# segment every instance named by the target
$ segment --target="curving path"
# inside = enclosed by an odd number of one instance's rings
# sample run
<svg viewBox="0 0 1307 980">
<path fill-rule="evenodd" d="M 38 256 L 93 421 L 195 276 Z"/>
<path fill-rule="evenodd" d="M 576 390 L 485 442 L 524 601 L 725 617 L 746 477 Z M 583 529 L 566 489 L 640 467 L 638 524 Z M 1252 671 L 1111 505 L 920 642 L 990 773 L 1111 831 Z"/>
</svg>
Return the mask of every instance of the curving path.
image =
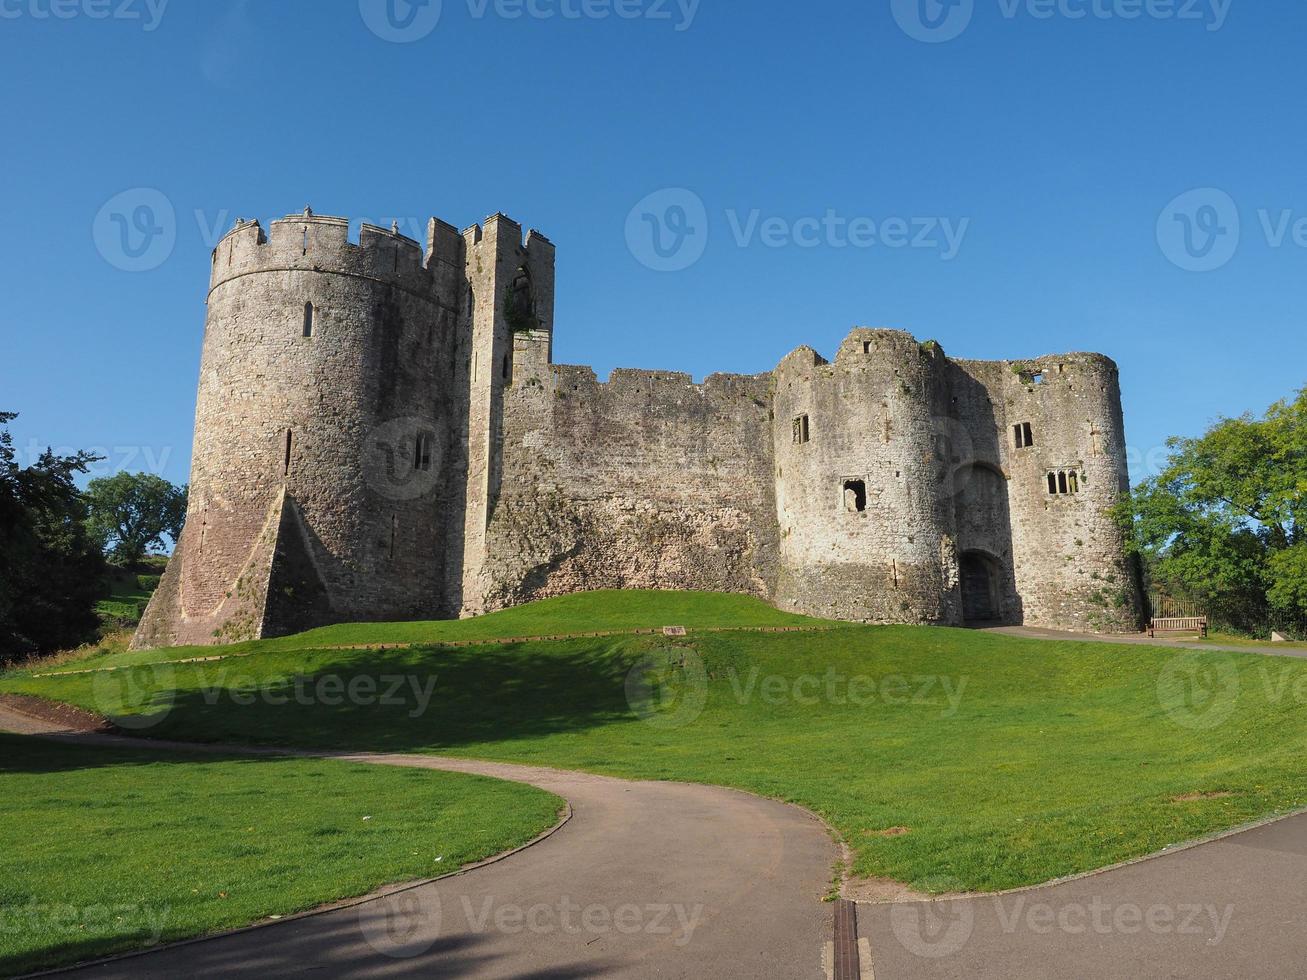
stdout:
<svg viewBox="0 0 1307 980">
<path fill-rule="evenodd" d="M 832 932 L 832 906 L 822 903 L 839 853 L 824 827 L 804 810 L 730 790 L 698 785 L 638 782 L 531 767 L 422 756 L 364 754 L 330 756 L 371 763 L 465 772 L 529 783 L 570 801 L 573 817 L 554 833 L 523 851 L 463 874 L 344 908 L 84 968 L 70 975 L 107 978 L 222 976 L 238 972 L 264 976 L 542 978 L 623 977 L 695 978 L 716 977 L 820 978 L 826 975 L 825 956 Z M 0 705 L 0 729 L 113 747 L 200 750 L 204 747 L 63 731 Z"/>
<path fill-rule="evenodd" d="M 1307 814 L 1298 814 L 1185 848 L 1065 882 L 1008 893 L 929 902 L 859 905 L 858 932 L 869 947 L 877 980 L 1124 980 L 1138 978 L 1205 980 L 1274 980 L 1307 975 L 1307 938 L 1303 930 L 1307 891 Z"/>
</svg>

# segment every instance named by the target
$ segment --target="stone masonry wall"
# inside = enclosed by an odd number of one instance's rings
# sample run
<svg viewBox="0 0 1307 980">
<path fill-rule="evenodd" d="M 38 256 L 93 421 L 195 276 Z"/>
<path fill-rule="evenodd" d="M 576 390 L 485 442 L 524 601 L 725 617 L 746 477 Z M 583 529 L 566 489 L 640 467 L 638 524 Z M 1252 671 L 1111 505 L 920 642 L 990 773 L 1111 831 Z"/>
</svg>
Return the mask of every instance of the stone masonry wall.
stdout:
<svg viewBox="0 0 1307 980">
<path fill-rule="evenodd" d="M 774 589 L 777 543 L 768 416 L 770 398 L 768 377 L 714 375 L 696 386 L 688 375 L 669 372 L 618 370 L 605 385 L 589 368 L 549 365 L 543 349 L 520 344 L 512 382 L 504 393 L 503 478 L 489 521 L 482 587 L 487 608 L 500 608 L 542 597 L 598 588 L 688 589 L 737 592 L 769 597 Z"/>
</svg>

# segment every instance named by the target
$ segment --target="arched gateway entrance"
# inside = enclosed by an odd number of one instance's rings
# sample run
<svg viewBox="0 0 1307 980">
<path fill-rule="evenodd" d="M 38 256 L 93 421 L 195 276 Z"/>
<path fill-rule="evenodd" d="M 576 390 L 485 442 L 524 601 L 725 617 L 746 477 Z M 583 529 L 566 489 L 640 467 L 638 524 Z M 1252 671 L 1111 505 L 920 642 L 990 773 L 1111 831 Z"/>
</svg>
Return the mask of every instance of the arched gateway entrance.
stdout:
<svg viewBox="0 0 1307 980">
<path fill-rule="evenodd" d="M 1002 617 L 1000 598 L 1000 570 L 997 562 L 990 556 L 980 551 L 967 551 L 961 556 L 960 565 L 961 588 L 964 620 L 968 625 L 998 622 Z"/>
</svg>

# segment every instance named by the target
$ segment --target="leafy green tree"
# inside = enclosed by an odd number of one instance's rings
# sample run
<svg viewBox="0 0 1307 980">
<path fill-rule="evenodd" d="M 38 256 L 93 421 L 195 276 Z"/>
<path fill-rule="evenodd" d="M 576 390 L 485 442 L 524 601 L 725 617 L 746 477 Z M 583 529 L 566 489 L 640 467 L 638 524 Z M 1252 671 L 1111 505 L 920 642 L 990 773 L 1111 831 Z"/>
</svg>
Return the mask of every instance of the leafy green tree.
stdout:
<svg viewBox="0 0 1307 980">
<path fill-rule="evenodd" d="M 0 663 L 24 655 L 74 646 L 95 637 L 99 622 L 95 610 L 104 569 L 103 557 L 85 526 L 85 506 L 73 479 L 99 458 L 86 452 L 62 458 L 47 450 L 34 465 L 24 468 L 17 463 L 8 424 L 17 415 L 0 411 Z"/>
<path fill-rule="evenodd" d="M 1204 604 L 1215 618 L 1241 629 L 1260 632 L 1269 624 L 1295 624 L 1307 620 L 1307 392 L 1304 388 L 1294 399 L 1275 403 L 1261 420 L 1250 416 L 1220 420 L 1201 438 L 1174 438 L 1168 442 L 1171 453 L 1163 473 L 1137 487 L 1129 504 L 1134 544 L 1155 583 Z"/>
<path fill-rule="evenodd" d="M 130 567 L 138 562 L 154 547 L 163 548 L 165 535 L 175 540 L 180 535 L 187 509 L 187 488 L 176 486 L 159 476 L 141 473 L 120 473 L 110 477 L 91 480 L 84 495 L 89 513 L 90 531 L 102 544 L 107 554 L 117 563 Z"/>
</svg>

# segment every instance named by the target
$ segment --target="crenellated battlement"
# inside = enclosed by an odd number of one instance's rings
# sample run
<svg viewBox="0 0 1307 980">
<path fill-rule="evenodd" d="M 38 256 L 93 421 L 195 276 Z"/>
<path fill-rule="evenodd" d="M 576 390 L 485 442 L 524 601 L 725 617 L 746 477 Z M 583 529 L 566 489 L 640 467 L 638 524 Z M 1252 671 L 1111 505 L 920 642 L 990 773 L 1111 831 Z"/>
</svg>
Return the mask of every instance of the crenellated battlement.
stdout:
<svg viewBox="0 0 1307 980">
<path fill-rule="evenodd" d="M 347 275 L 388 282 L 414 293 L 438 298 L 437 278 L 433 271 L 433 261 L 452 262 L 442 238 L 433 252 L 430 241 L 427 248 L 393 228 L 388 230 L 368 223 L 361 224 L 358 241 L 350 242 L 350 222 L 348 218 L 317 215 L 308 209 L 302 214 L 289 216 L 272 222 L 266 233 L 258 222 L 240 222 L 216 245 L 212 258 L 211 290 L 237 278 L 256 273 L 303 271 Z"/>
<path fill-rule="evenodd" d="M 528 255 L 538 255 L 552 259 L 555 251 L 555 245 L 545 235 L 535 229 L 527 228 L 524 235 L 521 224 L 500 211 L 484 219 L 482 223 L 474 224 L 463 230 L 461 234 L 469 248 L 474 248 L 487 239 L 493 239 L 499 243 L 518 247 Z"/>
</svg>

